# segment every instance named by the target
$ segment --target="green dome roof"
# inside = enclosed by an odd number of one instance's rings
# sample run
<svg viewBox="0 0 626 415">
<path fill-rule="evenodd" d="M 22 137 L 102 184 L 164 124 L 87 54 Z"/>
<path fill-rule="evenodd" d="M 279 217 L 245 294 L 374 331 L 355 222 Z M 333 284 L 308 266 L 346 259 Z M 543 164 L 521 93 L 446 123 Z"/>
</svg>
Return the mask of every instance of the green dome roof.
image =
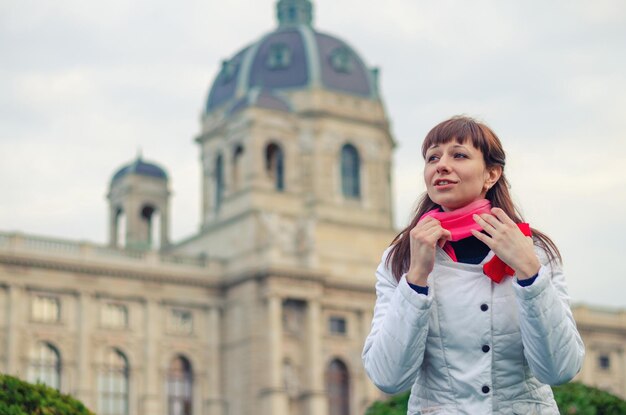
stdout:
<svg viewBox="0 0 626 415">
<path fill-rule="evenodd" d="M 261 88 L 270 91 L 284 91 L 319 87 L 334 91 L 372 99 L 378 99 L 377 70 L 368 68 L 355 50 L 339 38 L 316 31 L 312 26 L 312 8 L 310 0 L 280 0 L 277 4 L 279 27 L 261 38 L 250 46 L 244 48 L 222 63 L 222 67 L 211 87 L 205 109 L 208 114 L 217 108 L 240 99 L 248 94 L 250 90 Z"/>
<path fill-rule="evenodd" d="M 151 177 L 167 180 L 168 178 L 167 174 L 163 168 L 155 164 L 143 161 L 140 155 L 138 158 L 129 164 L 122 167 L 113 175 L 111 182 L 112 183 L 130 174 L 133 174 Z"/>
</svg>

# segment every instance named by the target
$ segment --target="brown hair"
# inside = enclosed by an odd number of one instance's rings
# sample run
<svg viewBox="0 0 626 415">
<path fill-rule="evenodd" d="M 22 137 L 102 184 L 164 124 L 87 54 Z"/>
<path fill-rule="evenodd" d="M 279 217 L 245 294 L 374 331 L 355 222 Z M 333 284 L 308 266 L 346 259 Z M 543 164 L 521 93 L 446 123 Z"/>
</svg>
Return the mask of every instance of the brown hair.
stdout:
<svg viewBox="0 0 626 415">
<path fill-rule="evenodd" d="M 522 216 L 512 200 L 509 190 L 509 184 L 504 173 L 505 155 L 501 142 L 496 135 L 488 126 L 469 117 L 463 116 L 456 116 L 437 125 L 427 134 L 422 145 L 422 157 L 425 157 L 427 150 L 434 145 L 444 144 L 454 140 L 461 144 L 469 140 L 473 146 L 481 151 L 487 168 L 499 166 L 503 169 L 499 179 L 487 192 L 485 197 L 490 201 L 492 206 L 500 208 L 516 223 L 523 222 Z M 393 240 L 390 245 L 392 248 L 386 260 L 386 266 L 391 265 L 391 272 L 398 281 L 408 269 L 410 262 L 410 250 L 409 231 L 414 228 L 423 214 L 440 206 L 432 201 L 426 191 L 420 198 L 412 220 Z M 545 250 L 550 262 L 557 260 L 561 263 L 561 257 L 557 247 L 549 237 L 536 229 L 532 228 L 534 242 Z"/>
</svg>

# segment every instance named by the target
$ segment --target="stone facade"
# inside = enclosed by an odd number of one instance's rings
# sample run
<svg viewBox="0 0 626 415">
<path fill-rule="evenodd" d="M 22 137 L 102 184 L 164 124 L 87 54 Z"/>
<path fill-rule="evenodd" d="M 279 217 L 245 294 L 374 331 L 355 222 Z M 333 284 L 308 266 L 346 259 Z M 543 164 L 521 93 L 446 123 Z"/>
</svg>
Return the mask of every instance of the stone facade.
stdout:
<svg viewBox="0 0 626 415">
<path fill-rule="evenodd" d="M 0 239 L 0 309 L 5 310 L 0 321 L 0 371 L 28 378 L 35 346 L 41 341 L 53 346 L 60 356 L 60 390 L 75 396 L 92 408 L 99 409 L 102 396 L 97 385 L 108 349 L 120 350 L 128 361 L 128 409 L 127 414 L 170 414 L 166 390 L 170 364 L 175 357 L 182 356 L 190 362 L 193 373 L 193 401 L 190 414 L 328 414 L 326 370 L 331 361 L 340 359 L 348 369 L 350 393 L 350 414 L 359 414 L 380 395 L 367 379 L 360 364 L 362 342 L 369 329 L 374 298 L 371 271 L 376 265 L 376 258 L 369 260 L 370 281 L 350 280 L 349 275 L 283 267 L 269 267 L 230 274 L 224 262 L 153 252 L 140 253 L 91 244 L 39 238 L 17 234 L 1 234 Z M 127 311 L 127 324 L 117 327 L 108 326 L 102 315 L 110 302 L 124 306 Z M 41 296 L 58 300 L 58 318 L 42 322 L 35 305 Z M 186 310 L 191 316 L 191 330 L 183 332 L 169 321 L 174 310 Z M 329 326 L 330 319 L 338 319 L 344 327 L 335 333 Z"/>
<path fill-rule="evenodd" d="M 154 252 L 141 253 L 120 251 L 97 245 L 4 234 L 0 238 L 0 307 L 4 310 L 1 315 L 0 371 L 28 378 L 29 368 L 37 358 L 32 353 L 39 341 L 51 345 L 59 354 L 60 390 L 76 396 L 91 408 L 98 409 L 97 383 L 107 349 L 120 350 L 128 360 L 128 414 L 165 414 L 165 379 L 171 359 L 181 354 L 192 363 L 194 378 L 194 413 L 220 414 L 223 404 L 220 373 L 220 338 L 223 301 L 219 295 L 216 266 L 174 256 L 164 256 Z M 169 321 L 170 312 L 180 309 L 188 310 L 192 317 L 193 330 L 182 334 Z M 127 321 L 117 326 L 108 326 L 102 314 L 109 303 L 123 306 L 127 312 Z M 43 297 L 57 299 L 58 315 L 47 318 L 37 308 L 37 300 Z"/>
<path fill-rule="evenodd" d="M 578 374 L 575 380 L 605 390 L 626 400 L 626 310 L 615 310 L 581 305 L 573 309 L 577 325 L 586 347 L 586 355 L 582 371 Z"/>
</svg>

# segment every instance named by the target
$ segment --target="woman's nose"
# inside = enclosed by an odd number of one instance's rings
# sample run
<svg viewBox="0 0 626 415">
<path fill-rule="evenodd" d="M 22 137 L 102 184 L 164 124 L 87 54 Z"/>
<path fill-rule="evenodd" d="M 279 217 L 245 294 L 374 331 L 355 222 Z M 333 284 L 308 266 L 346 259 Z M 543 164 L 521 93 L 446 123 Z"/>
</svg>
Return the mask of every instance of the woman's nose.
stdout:
<svg viewBox="0 0 626 415">
<path fill-rule="evenodd" d="M 445 172 L 449 172 L 449 163 L 448 157 L 444 156 L 442 156 L 438 161 L 436 166 L 437 170 L 438 173 Z"/>
</svg>

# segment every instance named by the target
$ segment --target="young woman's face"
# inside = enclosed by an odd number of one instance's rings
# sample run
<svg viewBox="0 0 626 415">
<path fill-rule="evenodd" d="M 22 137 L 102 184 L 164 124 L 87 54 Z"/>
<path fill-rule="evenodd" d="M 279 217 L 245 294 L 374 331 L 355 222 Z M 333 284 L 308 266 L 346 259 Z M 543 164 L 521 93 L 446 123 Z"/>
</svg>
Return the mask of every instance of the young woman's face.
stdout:
<svg viewBox="0 0 626 415">
<path fill-rule="evenodd" d="M 463 207 L 476 200 L 484 198 L 487 191 L 500 176 L 500 171 L 496 169 L 487 169 L 481 151 L 473 146 L 471 141 L 467 140 L 460 144 L 454 139 L 446 143 L 433 146 L 427 150 L 425 159 L 424 178 L 428 195 L 433 202 L 440 205 L 444 211 L 450 211 Z"/>
</svg>

